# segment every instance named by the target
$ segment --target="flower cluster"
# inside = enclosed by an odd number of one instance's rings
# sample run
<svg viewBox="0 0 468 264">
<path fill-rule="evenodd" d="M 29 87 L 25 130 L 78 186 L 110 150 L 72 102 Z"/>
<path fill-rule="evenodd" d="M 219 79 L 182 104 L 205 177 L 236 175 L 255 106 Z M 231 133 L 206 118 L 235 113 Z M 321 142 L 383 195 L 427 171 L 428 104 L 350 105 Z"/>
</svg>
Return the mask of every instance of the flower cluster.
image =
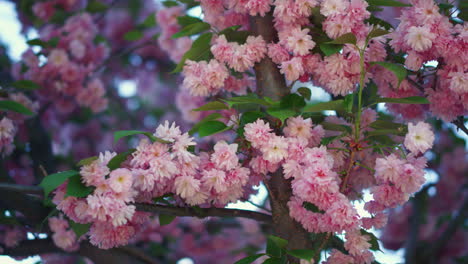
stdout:
<svg viewBox="0 0 468 264">
<path fill-rule="evenodd" d="M 215 60 L 208 61 L 208 63 L 204 61 L 198 62 L 187 60 L 183 70 L 185 76 L 183 84 L 183 87 L 189 91 L 191 95 L 198 96 L 207 96 L 212 94 L 216 94 L 220 91 L 229 75 L 227 68 L 222 64 Z"/>
<path fill-rule="evenodd" d="M 398 157 L 398 151 L 382 158 L 364 145 L 355 150 L 352 146 L 348 152 L 346 145 L 337 141 L 325 146 L 319 146 L 322 138 L 327 135 L 321 126 L 313 126 L 311 120 L 300 117 L 288 118 L 287 124 L 283 129 L 284 136 L 279 136 L 272 132 L 269 124 L 260 119 L 245 126 L 245 137 L 257 153 L 250 163 L 253 172 L 266 175 L 277 170 L 281 165 L 285 179 L 292 179 L 292 188 L 293 196 L 288 204 L 291 217 L 301 223 L 307 231 L 317 233 L 328 232 L 337 233 L 346 232 L 346 240 L 345 247 L 351 256 L 343 256 L 344 259 L 353 259 L 353 263 L 371 263 L 373 256 L 370 251 L 369 236 L 361 233 L 359 229 L 382 228 L 386 222 L 386 214 L 382 211 L 405 203 L 410 195 L 418 191 L 425 181 L 424 174 L 427 160 L 419 155 L 432 147 L 434 136 L 428 124 L 421 122 L 415 125 L 410 123 L 405 140 L 405 146 L 411 152 L 405 157 Z M 370 188 L 373 199 L 365 203 L 365 208 L 373 217 L 363 217 L 359 215 L 352 201 L 358 198 L 363 190 Z M 363 114 L 361 124 L 364 131 L 371 131 L 369 124 L 376 120 L 376 111 L 366 110 Z M 326 121 L 343 125 L 352 125 L 341 119 L 330 117 Z M 330 257 L 329 261 L 341 257 L 337 251 Z M 352 145 L 352 139 L 342 139 Z M 374 176 L 368 171 L 375 171 Z"/>
<path fill-rule="evenodd" d="M 382 95 L 395 98 L 427 94 L 430 102 L 429 108 L 433 115 L 445 121 L 452 121 L 458 116 L 466 115 L 468 110 L 467 59 L 468 46 L 467 23 L 453 25 L 447 16 L 442 15 L 436 2 L 430 0 L 410 1 L 411 7 L 403 9 L 400 18 L 401 22 L 393 33 L 389 36 L 391 45 L 397 52 L 404 51 L 407 55 L 404 66 L 413 71 L 420 71 L 426 62 L 436 61 L 438 70 L 434 71 L 430 66 L 422 69 L 424 77 L 418 79 L 412 78 L 413 83 L 403 83 L 398 87 L 396 78 L 382 69 L 378 70 L 375 74 L 376 82 Z M 392 104 L 390 108 L 392 112 L 401 114 L 407 119 L 422 119 L 427 106 L 415 105 L 402 105 Z M 415 85 L 415 81 L 420 85 Z"/>
<path fill-rule="evenodd" d="M 210 154 L 203 152 L 197 155 L 188 149 L 197 145 L 187 133 L 182 134 L 179 127 L 167 122 L 163 125 L 158 126 L 154 135 L 161 140 L 152 142 L 146 139 L 142 139 L 133 153 L 121 167 L 113 170 L 109 169 L 109 162 L 115 157 L 116 153 L 107 152 L 101 153 L 99 157 L 81 168 L 80 172 L 81 178 L 85 186 L 92 187 L 94 191 L 85 198 L 65 197 L 65 185 L 61 186 L 56 192 L 54 199 L 58 209 L 65 213 L 67 217 L 78 223 L 93 223 L 89 235 L 92 243 L 102 248 L 107 248 L 125 244 L 136 232 L 137 224 L 145 221 L 146 216 L 136 212 L 133 202 L 151 202 L 152 198 L 174 193 L 180 201 L 190 205 L 205 205 L 224 206 L 243 197 L 244 189 L 250 181 L 250 170 L 240 165 L 237 153 L 237 144 L 229 144 L 224 141 L 219 141 L 214 147 L 214 152 Z"/>
<path fill-rule="evenodd" d="M 211 49 L 214 56 L 218 61 L 225 63 L 231 68 L 238 72 L 243 72 L 251 68 L 256 63 L 260 61 L 265 55 L 267 50 L 265 42 L 261 36 L 253 37 L 255 36 L 248 36 L 245 44 L 240 45 L 236 42 L 228 42 L 225 35 L 220 35 L 215 41 Z"/>
<path fill-rule="evenodd" d="M 39 54 L 35 54 L 32 49 L 27 50 L 22 56 L 23 63 L 15 64 L 14 74 L 17 79 L 26 79 L 34 81 L 44 88 L 37 91 L 42 101 L 52 101 L 59 112 L 68 113 L 75 109 L 76 105 L 90 108 L 95 112 L 101 112 L 107 107 L 108 101 L 105 97 L 105 88 L 99 79 L 90 76 L 104 60 L 108 55 L 108 48 L 103 44 L 95 44 L 94 40 L 97 35 L 97 28 L 90 14 L 84 13 L 69 17 L 63 26 L 50 26 L 40 32 L 40 41 L 47 43 L 41 53 L 46 55 L 47 60 L 45 64 L 39 60 Z"/>
<path fill-rule="evenodd" d="M 177 22 L 177 16 L 183 16 L 184 8 L 179 6 L 161 9 L 156 15 L 157 22 L 161 29 L 161 34 L 158 40 L 160 47 L 163 51 L 167 52 L 171 59 L 176 62 L 180 61 L 184 53 L 191 47 L 192 41 L 189 37 L 172 38 L 172 36 L 180 30 L 181 26 Z"/>
<path fill-rule="evenodd" d="M 79 245 L 78 240 L 74 231 L 70 227 L 68 221 L 65 220 L 61 214 L 60 217 L 52 217 L 48 219 L 49 227 L 53 233 L 52 238 L 56 246 L 64 250 L 65 251 L 70 252 L 75 251 L 79 249 Z"/>
<path fill-rule="evenodd" d="M 11 154 L 15 147 L 13 143 L 16 134 L 20 125 L 29 117 L 25 115 L 11 111 L 1 111 L 4 115 L 0 121 L 0 153 L 4 156 Z M 26 96 L 22 93 L 9 93 L 8 98 L 4 98 L 21 104 L 34 113 L 38 111 L 39 106 L 38 102 L 33 101 Z"/>
</svg>

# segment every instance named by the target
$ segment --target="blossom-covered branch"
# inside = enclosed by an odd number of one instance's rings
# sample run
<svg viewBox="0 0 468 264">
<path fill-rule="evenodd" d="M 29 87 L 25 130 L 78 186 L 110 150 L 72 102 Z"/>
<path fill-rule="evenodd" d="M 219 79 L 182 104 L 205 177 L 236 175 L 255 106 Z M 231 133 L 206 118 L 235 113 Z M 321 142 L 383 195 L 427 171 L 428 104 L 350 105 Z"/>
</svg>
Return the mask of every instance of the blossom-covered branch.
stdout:
<svg viewBox="0 0 468 264">
<path fill-rule="evenodd" d="M 180 207 L 162 205 L 138 203 L 139 204 L 135 204 L 137 210 L 141 211 L 150 212 L 155 212 L 159 213 L 172 215 L 177 216 L 194 216 L 199 218 L 212 217 L 239 217 L 252 219 L 269 224 L 271 224 L 271 215 L 253 211 L 239 209 L 219 208 L 202 208 Z"/>
</svg>

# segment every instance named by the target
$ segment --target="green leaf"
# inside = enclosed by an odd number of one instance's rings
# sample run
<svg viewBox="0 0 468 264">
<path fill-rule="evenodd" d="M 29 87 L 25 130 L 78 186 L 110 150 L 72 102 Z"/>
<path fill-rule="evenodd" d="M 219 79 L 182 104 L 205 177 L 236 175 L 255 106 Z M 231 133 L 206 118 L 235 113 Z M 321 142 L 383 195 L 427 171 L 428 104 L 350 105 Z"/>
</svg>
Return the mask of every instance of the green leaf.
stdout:
<svg viewBox="0 0 468 264">
<path fill-rule="evenodd" d="M 279 258 L 282 256 L 282 252 L 285 246 L 287 245 L 288 241 L 278 237 L 270 235 L 269 237 L 268 235 L 267 241 L 266 252 L 268 256 Z"/>
<path fill-rule="evenodd" d="M 23 105 L 15 101 L 5 100 L 1 100 L 0 103 L 0 109 L 13 111 L 19 113 L 27 115 L 32 115 L 35 113 Z"/>
<path fill-rule="evenodd" d="M 391 103 L 410 104 L 427 104 L 431 103 L 427 100 L 427 98 L 419 96 L 411 96 L 413 97 L 395 98 L 379 98 L 376 100 L 378 104 L 380 102 L 387 103 Z"/>
<path fill-rule="evenodd" d="M 255 96 L 257 95 L 251 94 L 250 95 L 234 97 L 226 99 L 223 99 L 224 102 L 228 103 L 229 107 L 231 107 L 238 104 L 256 104 L 266 106 L 270 106 L 273 104 L 272 103 L 263 98 L 259 98 Z"/>
<path fill-rule="evenodd" d="M 67 185 L 65 197 L 71 196 L 76 197 L 82 198 L 87 196 L 92 193 L 93 189 L 93 188 L 85 186 L 82 182 L 81 180 L 81 176 L 79 174 L 73 176 L 69 178 Z"/>
<path fill-rule="evenodd" d="M 368 137 L 380 135 L 387 135 L 391 134 L 398 135 L 402 136 L 406 134 L 405 130 L 403 129 L 381 129 L 377 130 L 369 131 L 366 133 Z"/>
<path fill-rule="evenodd" d="M 83 224 L 77 223 L 71 220 L 69 220 L 69 224 L 71 228 L 75 233 L 77 237 L 78 238 L 87 233 L 89 230 L 91 226 L 91 223 L 85 224 Z"/>
<path fill-rule="evenodd" d="M 377 129 L 404 129 L 406 126 L 404 124 L 391 122 L 392 121 L 382 120 L 377 120 L 368 125 L 372 128 Z"/>
<path fill-rule="evenodd" d="M 311 98 L 311 90 L 309 88 L 305 87 L 302 87 L 298 88 L 297 92 L 302 95 L 305 99 L 310 100 Z"/>
<path fill-rule="evenodd" d="M 379 37 L 380 36 L 386 35 L 390 33 L 388 30 L 383 29 L 379 27 L 374 27 L 368 35 L 367 38 L 369 40 L 373 38 Z"/>
<path fill-rule="evenodd" d="M 365 235 L 369 236 L 370 240 L 369 242 L 371 245 L 370 249 L 374 251 L 380 251 L 379 242 L 378 244 L 378 239 L 374 234 L 367 231 L 363 229 L 360 230 L 361 235 Z"/>
<path fill-rule="evenodd" d="M 369 5 L 378 6 L 384 6 L 401 7 L 409 7 L 413 5 L 403 3 L 398 1 L 392 0 L 367 0 L 367 1 Z"/>
<path fill-rule="evenodd" d="M 288 118 L 296 115 L 297 113 L 297 112 L 291 109 L 287 109 L 276 106 L 275 106 L 268 108 L 266 111 L 268 114 L 281 120 L 282 124 Z"/>
<path fill-rule="evenodd" d="M 284 261 L 280 258 L 270 258 L 266 259 L 263 263 L 264 264 L 284 264 L 287 262 L 282 262 Z"/>
<path fill-rule="evenodd" d="M 96 156 L 92 156 L 94 157 L 90 157 L 80 160 L 77 164 L 77 166 L 83 166 L 88 165 L 94 161 L 98 159 L 98 157 Z"/>
<path fill-rule="evenodd" d="M 305 106 L 306 104 L 303 97 L 296 94 L 288 94 L 281 99 L 280 103 L 280 107 L 282 108 L 286 108 L 290 109 L 299 110 Z"/>
<path fill-rule="evenodd" d="M 178 6 L 178 3 L 176 1 L 172 1 L 168 0 L 170 1 L 163 1 L 162 4 L 166 7 L 171 7 Z"/>
<path fill-rule="evenodd" d="M 28 80 L 19 80 L 12 83 L 11 86 L 17 88 L 17 89 L 26 90 L 36 90 L 41 88 L 41 86 L 35 82 Z"/>
<path fill-rule="evenodd" d="M 250 32 L 248 31 L 239 31 L 237 30 L 241 28 L 242 27 L 239 25 L 233 26 L 226 28 L 218 33 L 219 36 L 223 35 L 225 36 L 227 41 L 230 42 L 236 42 L 239 44 L 243 44 L 245 43 L 247 38 L 250 34 Z"/>
<path fill-rule="evenodd" d="M 371 64 L 376 64 L 382 66 L 387 69 L 393 72 L 397 78 L 398 80 L 398 85 L 405 79 L 407 75 L 407 71 L 404 66 L 400 64 L 396 64 L 385 62 L 371 62 Z"/>
<path fill-rule="evenodd" d="M 305 260 L 310 261 L 312 260 L 315 254 L 314 250 L 304 249 L 297 249 L 295 250 L 287 251 L 288 254 L 294 257 Z"/>
<path fill-rule="evenodd" d="M 202 106 L 191 110 L 194 111 L 202 111 L 217 110 L 221 110 L 228 109 L 230 108 L 223 103 L 219 101 L 211 101 L 213 102 L 209 102 Z"/>
<path fill-rule="evenodd" d="M 141 25 L 145 28 L 152 28 L 156 26 L 157 25 L 155 15 L 153 12 L 152 14 L 151 14 L 143 21 Z"/>
<path fill-rule="evenodd" d="M 187 36 L 198 34 L 207 30 L 211 28 L 210 24 L 209 24 L 205 22 L 199 22 L 197 23 L 191 24 L 183 28 L 178 32 L 173 35 L 172 36 L 173 39 L 182 37 Z"/>
<path fill-rule="evenodd" d="M 72 176 L 79 175 L 79 172 L 74 170 L 70 170 L 68 171 L 67 171 L 51 174 L 45 177 L 39 185 L 40 186 L 44 189 L 44 197 L 48 196 L 50 192 L 54 190 Z"/>
<path fill-rule="evenodd" d="M 159 138 L 154 136 L 154 135 L 149 132 L 136 130 L 121 130 L 123 131 L 118 131 L 114 132 L 114 143 L 118 142 L 121 138 L 134 135 L 138 135 L 141 134 L 146 136 L 153 142 L 157 141 L 163 143 L 170 143 L 170 142 Z"/>
<path fill-rule="evenodd" d="M 100 1 L 99 1 L 94 0 L 89 2 L 86 8 L 86 11 L 92 13 L 97 13 L 106 11 L 109 7 Z"/>
<path fill-rule="evenodd" d="M 374 25 L 378 25 L 383 27 L 387 30 L 394 28 L 391 24 L 373 15 L 371 15 L 370 18 L 365 20 L 365 22 Z"/>
<path fill-rule="evenodd" d="M 129 155 L 131 155 L 135 150 L 136 149 L 132 149 L 125 152 L 119 154 L 114 157 L 108 162 L 107 166 L 111 171 L 116 169 L 120 167 L 121 163 L 125 161 Z"/>
<path fill-rule="evenodd" d="M 191 48 L 184 54 L 181 60 L 174 70 L 173 69 L 172 73 L 177 73 L 182 71 L 184 64 L 185 66 L 185 61 L 188 59 L 194 61 L 207 60 L 212 56 L 210 50 L 210 44 L 213 33 L 205 33 L 201 35 L 192 43 L 192 44 Z"/>
<path fill-rule="evenodd" d="M 352 113 L 354 100 L 354 94 L 349 94 L 345 96 L 343 104 L 344 104 L 345 111 L 348 113 Z"/>
<path fill-rule="evenodd" d="M 224 34 L 228 42 L 236 42 L 239 44 L 243 44 L 247 41 L 246 40 L 250 34 L 250 32 L 248 31 L 233 31 Z"/>
<path fill-rule="evenodd" d="M 43 47 L 43 48 L 48 46 L 47 42 L 44 41 L 38 38 L 36 38 L 34 39 L 28 40 L 26 43 L 31 46 L 38 46 Z"/>
<path fill-rule="evenodd" d="M 304 112 L 319 112 L 327 110 L 331 110 L 340 111 L 344 110 L 344 102 L 343 98 L 338 100 L 331 101 L 319 103 L 312 105 L 306 107 L 303 111 Z"/>
<path fill-rule="evenodd" d="M 325 145 L 325 146 L 331 143 L 335 140 L 339 138 L 341 138 L 341 136 L 332 136 L 330 137 L 325 137 L 321 139 L 321 143 L 319 144 L 324 145 Z"/>
<path fill-rule="evenodd" d="M 126 33 L 125 32 L 124 38 L 125 40 L 130 41 L 136 41 L 141 39 L 144 35 L 142 31 L 138 30 L 133 30 Z"/>
<path fill-rule="evenodd" d="M 347 33 L 338 37 L 334 40 L 330 42 L 327 43 L 329 44 L 353 44 L 355 45 L 357 41 L 356 36 L 352 33 Z"/>
<path fill-rule="evenodd" d="M 308 202 L 303 202 L 302 206 L 307 210 L 312 212 L 317 213 L 323 214 L 326 212 L 318 208 L 315 204 Z"/>
<path fill-rule="evenodd" d="M 323 43 L 319 44 L 319 46 L 320 50 L 326 55 L 324 56 L 329 56 L 337 53 L 341 51 L 343 47 L 343 45 L 341 44 L 334 44 L 326 43 Z"/>
<path fill-rule="evenodd" d="M 228 128 L 223 122 L 217 121 L 207 121 L 200 125 L 200 126 L 198 129 L 198 133 L 200 137 L 203 137 L 211 135 L 222 132 L 228 129 Z"/>
<path fill-rule="evenodd" d="M 177 217 L 173 215 L 159 214 L 159 222 L 160 226 L 162 226 L 170 224 L 170 223 Z"/>
<path fill-rule="evenodd" d="M 177 21 L 180 26 L 185 27 L 191 24 L 202 22 L 204 22 L 200 19 L 192 16 L 187 15 L 185 16 L 181 16 L 177 17 Z"/>
<path fill-rule="evenodd" d="M 324 129 L 334 131 L 339 131 L 346 132 L 350 134 L 352 133 L 352 131 L 351 127 L 346 125 L 340 124 L 331 123 L 327 122 L 322 122 L 321 125 L 322 125 Z"/>
<path fill-rule="evenodd" d="M 220 113 L 213 113 L 207 116 L 197 123 L 190 129 L 188 133 L 191 135 L 195 134 L 198 130 L 201 125 L 206 122 L 211 120 L 215 120 L 220 118 L 223 117 Z"/>
<path fill-rule="evenodd" d="M 255 254 L 257 255 L 248 256 L 239 260 L 234 263 L 235 264 L 249 264 L 253 262 L 262 256 L 266 255 L 264 254 Z"/>
<path fill-rule="evenodd" d="M 282 238 L 277 236 L 270 235 L 269 234 L 268 239 L 271 239 L 277 246 L 281 248 L 285 248 L 287 246 L 288 242 L 288 241 Z"/>
<path fill-rule="evenodd" d="M 258 111 L 247 111 L 249 112 L 245 112 L 241 115 L 239 123 L 239 127 L 237 131 L 237 134 L 242 137 L 243 137 L 244 133 L 244 128 L 246 124 L 254 122 L 258 119 L 265 117 L 265 113 Z"/>
</svg>

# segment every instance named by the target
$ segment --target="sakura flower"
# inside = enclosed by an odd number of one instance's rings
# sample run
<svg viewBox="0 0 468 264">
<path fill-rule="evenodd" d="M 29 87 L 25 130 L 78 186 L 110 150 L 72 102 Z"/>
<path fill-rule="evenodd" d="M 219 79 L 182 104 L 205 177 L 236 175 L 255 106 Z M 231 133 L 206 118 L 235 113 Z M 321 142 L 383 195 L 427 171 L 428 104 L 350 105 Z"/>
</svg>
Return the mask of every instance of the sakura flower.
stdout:
<svg viewBox="0 0 468 264">
<path fill-rule="evenodd" d="M 244 134 L 247 140 L 251 142 L 254 147 L 258 147 L 264 144 L 268 141 L 271 136 L 270 133 L 271 129 L 268 123 L 266 123 L 261 119 L 259 119 L 255 121 L 255 122 L 247 124 L 244 129 Z"/>
<path fill-rule="evenodd" d="M 200 180 L 194 178 L 194 177 L 186 175 L 187 176 L 181 176 L 176 178 L 174 183 L 175 191 L 179 196 L 185 199 L 187 199 L 191 197 L 196 195 L 196 193 L 200 191 Z"/>
<path fill-rule="evenodd" d="M 413 49 L 420 52 L 428 49 L 432 47 L 432 43 L 436 37 L 436 35 L 430 31 L 430 28 L 426 26 L 421 26 L 419 27 L 413 26 L 408 29 L 408 33 L 405 37 L 406 43 Z"/>
<path fill-rule="evenodd" d="M 322 14 L 325 16 L 329 16 L 333 15 L 342 14 L 348 8 L 349 4 L 350 3 L 346 0 L 324 0 L 321 5 L 320 12 Z"/>
<path fill-rule="evenodd" d="M 279 162 L 286 158 L 288 154 L 288 144 L 284 137 L 276 136 L 272 137 L 271 137 L 269 141 L 264 144 L 261 149 L 262 152 L 265 160 L 275 163 Z"/>
<path fill-rule="evenodd" d="M 404 161 L 399 159 L 396 155 L 392 154 L 391 154 L 385 158 L 377 158 L 376 161 L 375 170 L 375 175 L 376 179 L 380 182 L 387 182 L 385 181 L 395 182 L 399 180 L 399 177 L 402 171 L 404 163 L 406 163 Z"/>
<path fill-rule="evenodd" d="M 70 251 L 70 250 L 76 241 L 76 235 L 74 231 L 72 230 L 62 230 L 58 232 L 56 232 L 52 235 L 52 239 L 57 247 L 58 247 L 66 251 Z"/>
<path fill-rule="evenodd" d="M 415 154 L 421 153 L 425 152 L 432 147 L 434 140 L 434 135 L 429 124 L 422 122 L 418 122 L 415 126 L 411 121 L 408 125 L 408 132 L 405 137 L 404 144 L 406 148 Z"/>
<path fill-rule="evenodd" d="M 288 36 L 285 41 L 286 45 L 285 45 L 287 49 L 294 53 L 296 55 L 301 55 L 299 56 L 307 55 L 311 49 L 315 48 L 315 43 L 316 42 L 312 41 L 312 37 L 308 34 L 309 30 L 310 29 L 306 29 L 294 28 L 292 31 L 288 32 Z"/>
<path fill-rule="evenodd" d="M 128 225 L 124 225 L 116 227 L 110 223 L 104 222 L 99 222 L 92 225 L 90 229 L 90 243 L 102 249 L 108 249 L 114 247 L 125 245 L 129 242 L 130 238 L 135 234 L 135 230 L 133 226 Z"/>
<path fill-rule="evenodd" d="M 177 138 L 182 134 L 179 127 L 177 127 L 174 121 L 170 126 L 168 121 L 167 120 L 163 123 L 165 124 L 160 124 L 156 129 L 154 136 L 155 136 L 162 139 L 167 141 L 174 142 L 176 138 Z"/>
<path fill-rule="evenodd" d="M 204 185 L 208 186 L 209 189 L 213 189 L 217 192 L 225 192 L 227 189 L 226 178 L 226 174 L 223 170 L 211 169 L 213 170 L 208 170 L 203 172 L 202 180 Z"/>
<path fill-rule="evenodd" d="M 249 11 L 249 14 L 252 16 L 259 15 L 263 17 L 271 8 L 272 2 L 274 1 L 270 0 L 248 0 L 245 6 Z"/>
<path fill-rule="evenodd" d="M 451 77 L 450 85 L 450 89 L 455 92 L 459 94 L 468 93 L 468 73 L 464 72 L 452 72 L 448 75 Z"/>
<path fill-rule="evenodd" d="M 370 237 L 367 235 L 361 235 L 359 231 L 350 231 L 346 233 L 346 241 L 344 245 L 345 248 L 351 255 L 356 256 L 361 255 L 362 252 L 369 249 L 371 245 L 368 241 L 370 241 Z"/>
<path fill-rule="evenodd" d="M 304 74 L 304 69 L 302 65 L 302 59 L 299 57 L 293 57 L 291 60 L 282 62 L 280 66 L 281 70 L 279 71 L 285 75 L 287 80 L 292 81 L 298 80 L 300 76 Z"/>
<path fill-rule="evenodd" d="M 67 54 L 64 50 L 60 49 L 53 49 L 50 53 L 48 57 L 48 63 L 53 66 L 58 67 L 62 66 L 68 63 L 69 61 L 68 55 Z"/>
<path fill-rule="evenodd" d="M 132 172 L 130 170 L 122 168 L 118 168 L 120 169 L 113 170 L 110 174 L 109 181 L 109 185 L 112 189 L 114 191 L 118 193 L 128 191 L 131 187 L 133 180 Z"/>
<path fill-rule="evenodd" d="M 195 146 L 196 144 L 197 143 L 193 142 L 193 137 L 188 136 L 188 133 L 184 133 L 179 137 L 177 139 L 173 146 L 173 151 L 176 156 L 180 159 L 185 162 L 189 162 L 195 155 L 188 151 L 187 148 L 190 146 Z"/>
<path fill-rule="evenodd" d="M 232 169 L 237 166 L 239 160 L 236 154 L 236 153 L 238 146 L 237 144 L 228 144 L 224 141 L 220 141 L 215 144 L 214 148 L 214 152 L 211 157 L 211 161 L 220 169 L 228 170 Z"/>
<path fill-rule="evenodd" d="M 287 119 L 287 125 L 283 130 L 286 136 L 293 137 L 298 137 L 306 139 L 309 139 L 311 136 L 312 121 L 310 118 L 304 119 L 300 116 L 296 117 L 292 117 Z"/>
<path fill-rule="evenodd" d="M 81 179 L 84 184 L 88 186 L 99 186 L 103 184 L 105 179 L 105 176 L 109 174 L 110 172 L 109 168 L 100 160 L 98 159 L 94 161 L 87 165 L 82 166 L 80 170 Z"/>
<path fill-rule="evenodd" d="M 268 43 L 268 55 L 275 63 L 279 64 L 283 61 L 286 61 L 290 59 L 290 55 L 289 55 L 288 51 L 279 44 L 270 43 L 269 45 Z"/>
</svg>

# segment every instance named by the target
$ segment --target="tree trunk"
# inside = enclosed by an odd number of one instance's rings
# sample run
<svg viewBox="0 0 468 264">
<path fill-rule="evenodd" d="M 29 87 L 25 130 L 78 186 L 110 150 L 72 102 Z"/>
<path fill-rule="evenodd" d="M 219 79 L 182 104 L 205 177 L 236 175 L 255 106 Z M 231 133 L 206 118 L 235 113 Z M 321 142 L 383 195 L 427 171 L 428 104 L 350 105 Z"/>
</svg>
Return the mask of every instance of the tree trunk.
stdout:
<svg viewBox="0 0 468 264">
<path fill-rule="evenodd" d="M 290 217 L 289 213 L 289 209 L 287 205 L 292 195 L 291 181 L 284 178 L 280 168 L 278 171 L 272 174 L 270 179 L 265 183 L 269 189 L 270 195 L 270 201 L 272 212 L 273 224 L 273 228 L 275 235 L 288 240 L 288 249 L 311 249 L 312 245 L 311 241 L 308 236 L 308 233 L 300 224 Z M 288 92 L 284 77 L 280 72 L 277 66 L 269 57 L 265 57 L 262 61 L 256 64 L 254 68 L 255 69 L 257 85 L 257 93 L 262 96 L 268 96 L 273 99 L 277 99 Z M 277 40 L 277 33 L 274 27 L 271 12 L 264 17 L 254 17 L 251 21 L 251 26 L 254 33 L 262 36 L 267 43 L 270 43 Z M 291 262 L 296 259 L 290 259 Z"/>
</svg>

